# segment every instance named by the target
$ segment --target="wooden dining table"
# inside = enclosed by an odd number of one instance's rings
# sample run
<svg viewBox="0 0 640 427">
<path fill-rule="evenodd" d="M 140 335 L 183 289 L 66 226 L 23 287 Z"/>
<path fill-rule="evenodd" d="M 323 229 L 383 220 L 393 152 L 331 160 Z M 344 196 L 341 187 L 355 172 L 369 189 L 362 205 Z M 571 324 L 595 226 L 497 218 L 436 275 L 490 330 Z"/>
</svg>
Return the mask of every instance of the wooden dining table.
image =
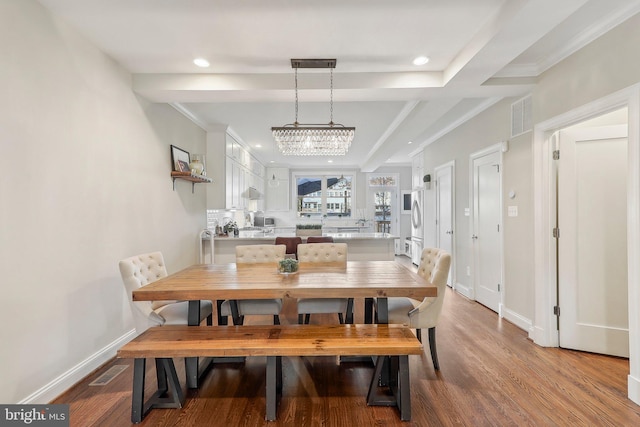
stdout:
<svg viewBox="0 0 640 427">
<path fill-rule="evenodd" d="M 419 300 L 437 295 L 437 288 L 406 267 L 394 261 L 350 261 L 345 263 L 300 263 L 298 272 L 286 275 L 278 273 L 276 264 L 200 264 L 191 266 L 133 291 L 133 301 L 184 300 L 189 301 L 188 325 L 198 325 L 200 321 L 200 301 L 288 298 L 354 298 L 377 299 L 377 323 L 388 323 L 387 297 L 408 297 Z M 198 388 L 198 362 L 197 358 L 186 362 L 188 388 Z M 371 319 L 370 313 L 365 313 L 365 319 Z"/>
</svg>

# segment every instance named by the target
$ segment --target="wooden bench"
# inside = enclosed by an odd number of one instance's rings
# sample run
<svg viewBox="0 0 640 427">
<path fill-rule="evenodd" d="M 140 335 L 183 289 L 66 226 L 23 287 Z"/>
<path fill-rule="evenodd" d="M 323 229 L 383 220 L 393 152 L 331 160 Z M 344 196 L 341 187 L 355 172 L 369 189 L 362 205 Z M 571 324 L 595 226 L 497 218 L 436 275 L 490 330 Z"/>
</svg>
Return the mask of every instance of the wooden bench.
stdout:
<svg viewBox="0 0 640 427">
<path fill-rule="evenodd" d="M 266 420 L 276 420 L 277 396 L 282 387 L 281 356 L 376 356 L 375 371 L 370 384 L 367 400 L 368 405 L 398 406 L 402 420 L 411 420 L 408 354 L 422 354 L 422 345 L 409 328 L 398 325 L 347 325 L 202 326 L 164 326 L 151 328 L 118 350 L 118 358 L 135 358 L 132 401 L 132 422 L 139 423 L 152 408 L 180 408 L 184 403 L 184 397 L 172 359 L 176 357 L 227 357 L 266 356 Z M 145 358 L 155 358 L 158 381 L 158 390 L 148 401 L 144 402 Z M 376 392 L 383 365 L 393 370 L 389 383 L 394 396 L 392 400 L 380 398 Z M 382 362 L 389 359 L 385 356 L 391 356 L 391 363 Z"/>
</svg>

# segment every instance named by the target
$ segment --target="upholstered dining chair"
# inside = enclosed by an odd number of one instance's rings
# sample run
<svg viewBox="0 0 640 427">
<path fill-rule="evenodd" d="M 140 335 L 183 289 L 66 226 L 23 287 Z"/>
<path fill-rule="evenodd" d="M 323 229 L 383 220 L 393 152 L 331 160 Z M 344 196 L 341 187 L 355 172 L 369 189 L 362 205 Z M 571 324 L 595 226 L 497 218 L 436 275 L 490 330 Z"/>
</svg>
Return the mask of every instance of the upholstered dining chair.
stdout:
<svg viewBox="0 0 640 427">
<path fill-rule="evenodd" d="M 219 306 L 220 314 L 222 317 L 233 316 L 232 304 L 236 304 L 238 317 L 233 318 L 234 325 L 242 325 L 244 320 L 244 315 L 273 315 L 273 324 L 280 325 L 279 315 L 282 309 L 283 302 L 282 299 L 246 299 L 244 300 L 226 300 Z M 273 264 L 275 270 L 279 261 L 285 258 L 286 245 L 238 245 L 236 248 L 236 260 L 237 268 L 248 268 L 251 264 L 262 263 L 268 263 Z"/>
<path fill-rule="evenodd" d="M 298 324 L 309 323 L 311 314 L 337 313 L 341 324 L 345 322 L 344 314 L 350 319 L 353 305 L 353 299 L 349 298 L 301 298 L 297 300 L 298 312 Z M 338 263 L 343 264 L 346 268 L 347 258 L 347 243 L 310 243 L 298 245 L 298 259 L 301 263 L 305 262 L 314 263 Z"/>
<path fill-rule="evenodd" d="M 334 241 L 333 237 L 331 236 L 308 236 L 306 242 L 307 244 L 314 243 L 333 243 Z"/>
<path fill-rule="evenodd" d="M 450 254 L 443 249 L 435 248 L 425 248 L 421 254 L 421 260 L 419 264 L 417 273 L 431 284 L 437 286 L 437 297 L 428 297 L 421 301 L 403 297 L 388 297 L 388 324 L 405 324 L 416 329 L 416 335 L 422 343 L 421 329 L 428 329 L 429 345 L 434 368 L 439 371 L 436 343 L 436 327 L 442 310 L 451 260 Z"/>
<path fill-rule="evenodd" d="M 275 245 L 286 245 L 285 258 L 292 258 L 297 259 L 297 246 L 302 243 L 301 237 L 282 237 L 280 236 L 275 238 Z"/>
<path fill-rule="evenodd" d="M 188 301 L 133 301 L 132 292 L 145 285 L 167 276 L 166 266 L 161 252 L 153 252 L 130 257 L 119 261 L 119 269 L 128 297 L 137 333 L 140 334 L 151 326 L 170 325 L 188 325 Z M 201 301 L 200 318 L 201 323 L 206 317 L 208 326 L 212 324 L 212 301 Z"/>
</svg>

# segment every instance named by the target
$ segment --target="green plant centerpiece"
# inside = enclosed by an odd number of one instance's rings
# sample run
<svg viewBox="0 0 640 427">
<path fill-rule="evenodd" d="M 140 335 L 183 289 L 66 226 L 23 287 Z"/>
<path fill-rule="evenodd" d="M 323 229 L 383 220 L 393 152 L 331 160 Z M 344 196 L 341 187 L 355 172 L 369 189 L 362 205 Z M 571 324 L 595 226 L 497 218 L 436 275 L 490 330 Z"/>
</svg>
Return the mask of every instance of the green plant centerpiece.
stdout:
<svg viewBox="0 0 640 427">
<path fill-rule="evenodd" d="M 302 229 L 306 230 L 313 229 L 320 229 L 322 228 L 322 224 L 297 224 L 296 227 L 296 229 L 300 230 Z"/>
<path fill-rule="evenodd" d="M 278 266 L 278 272 L 283 274 L 287 274 L 296 273 L 298 270 L 298 262 L 296 259 L 290 258 L 286 258 L 284 259 L 279 261 Z"/>
<path fill-rule="evenodd" d="M 225 234 L 229 234 L 236 235 L 238 234 L 239 230 L 237 223 L 235 221 L 231 221 L 224 225 L 223 229 Z"/>
</svg>

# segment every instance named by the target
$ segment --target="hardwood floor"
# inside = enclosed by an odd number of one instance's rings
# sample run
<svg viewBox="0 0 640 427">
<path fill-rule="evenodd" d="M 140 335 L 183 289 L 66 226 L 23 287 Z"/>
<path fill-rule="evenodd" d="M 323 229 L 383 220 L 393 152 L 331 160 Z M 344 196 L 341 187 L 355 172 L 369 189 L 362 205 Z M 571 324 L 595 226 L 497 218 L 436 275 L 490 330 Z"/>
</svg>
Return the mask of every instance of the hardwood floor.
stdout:
<svg viewBox="0 0 640 427">
<path fill-rule="evenodd" d="M 278 421 L 265 422 L 265 358 L 249 358 L 245 364 L 219 364 L 209 373 L 200 390 L 188 390 L 185 407 L 181 409 L 155 409 L 142 421 L 141 426 L 384 426 L 408 425 L 419 426 L 523 426 L 640 426 L 640 407 L 627 399 L 628 360 L 594 354 L 536 346 L 527 337 L 526 333 L 477 303 L 470 301 L 448 289 L 440 323 L 437 328 L 438 352 L 441 370 L 435 373 L 427 347 L 422 356 L 410 356 L 412 413 L 412 422 L 400 422 L 396 407 L 367 407 L 365 398 L 373 366 L 365 363 L 338 363 L 333 357 L 283 358 L 283 395 L 278 408 Z M 117 426 L 130 425 L 132 371 L 132 360 L 114 359 L 51 403 L 69 403 L 71 426 Z M 130 365 L 127 369 L 107 385 L 90 387 L 89 383 L 113 365 Z M 295 305 L 287 301 L 281 321 L 285 324 L 297 322 Z M 148 394 L 155 388 L 153 363 L 148 363 Z M 312 323 L 338 320 L 327 316 L 312 316 Z M 176 364 L 184 388 L 183 363 L 177 359 Z M 246 323 L 270 322 L 268 317 L 260 319 L 247 318 Z M 362 309 L 357 300 L 356 321 L 362 321 Z M 399 262 L 407 263 L 408 259 L 399 256 Z"/>
</svg>

